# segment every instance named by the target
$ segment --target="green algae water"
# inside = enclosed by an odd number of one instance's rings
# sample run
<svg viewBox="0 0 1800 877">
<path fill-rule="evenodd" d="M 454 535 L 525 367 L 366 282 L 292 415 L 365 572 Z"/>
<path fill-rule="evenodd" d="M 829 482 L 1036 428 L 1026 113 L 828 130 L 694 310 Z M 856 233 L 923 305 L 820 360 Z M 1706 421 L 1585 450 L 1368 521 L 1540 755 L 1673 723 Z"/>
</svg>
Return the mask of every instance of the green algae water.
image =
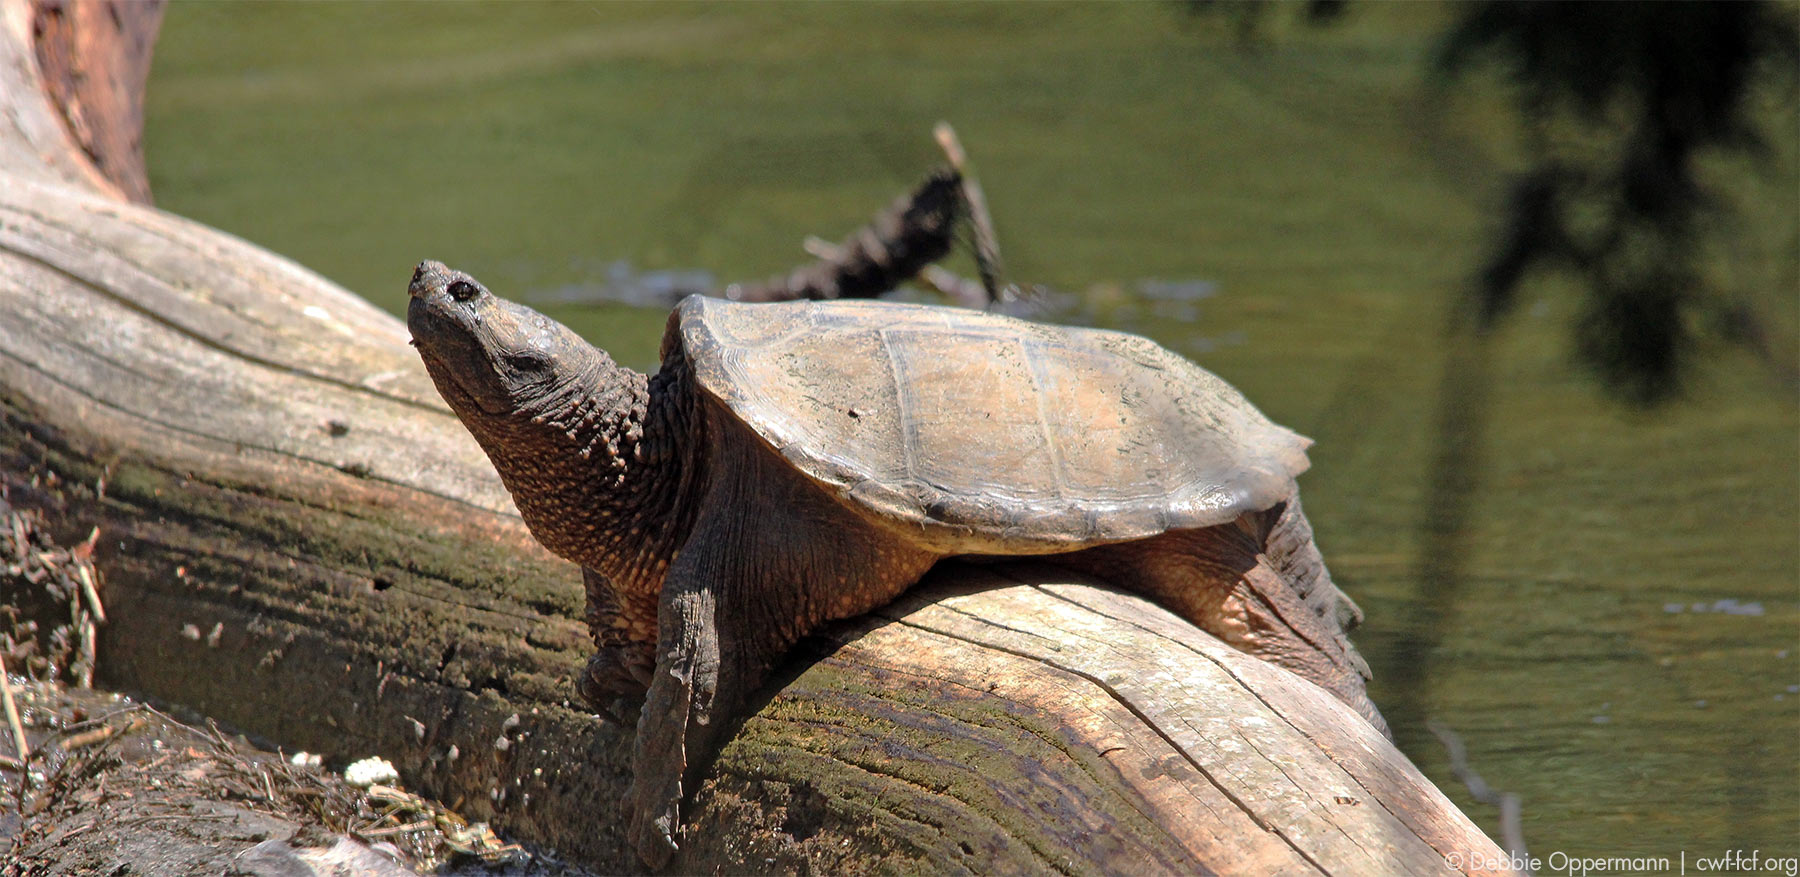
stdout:
<svg viewBox="0 0 1800 877">
<path fill-rule="evenodd" d="M 398 313 L 415 262 L 442 258 L 511 297 L 599 282 L 616 262 L 644 271 L 703 269 L 723 281 L 761 279 L 804 261 L 801 237 L 844 235 L 938 162 L 930 125 L 950 119 L 977 162 L 1013 277 L 1070 292 L 1073 318 L 1146 333 L 1234 382 L 1274 418 L 1317 439 L 1302 487 L 1326 560 L 1369 617 L 1357 640 L 1377 674 L 1372 690 L 1411 757 L 1483 827 L 1498 835 L 1497 810 L 1472 800 L 1423 723 L 1432 718 L 1462 735 L 1474 770 L 1522 800 L 1524 839 L 1539 859 L 1617 857 L 1800 856 L 1800 411 L 1793 389 L 1748 355 L 1724 350 L 1695 373 L 1683 400 L 1649 414 L 1620 408 L 1572 365 L 1573 290 L 1548 277 L 1530 284 L 1518 314 L 1486 341 L 1446 341 L 1444 309 L 1479 261 L 1505 174 L 1519 167 L 1505 95 L 1490 82 L 1452 93 L 1434 90 L 1425 71 L 1446 10 L 1428 5 L 1357 4 L 1332 28 L 1305 29 L 1277 9 L 1249 44 L 1226 24 L 1161 4 L 183 4 L 169 8 L 150 85 L 146 145 L 157 204 L 282 252 Z M 1754 296 L 1781 339 L 1795 338 L 1800 266 L 1800 123 L 1791 92 L 1760 99 L 1770 149 L 1762 159 L 1707 167 L 1708 184 L 1735 210 L 1708 271 L 1716 281 Z M 666 311 L 615 306 L 545 308 L 630 364 L 651 367 Z"/>
</svg>

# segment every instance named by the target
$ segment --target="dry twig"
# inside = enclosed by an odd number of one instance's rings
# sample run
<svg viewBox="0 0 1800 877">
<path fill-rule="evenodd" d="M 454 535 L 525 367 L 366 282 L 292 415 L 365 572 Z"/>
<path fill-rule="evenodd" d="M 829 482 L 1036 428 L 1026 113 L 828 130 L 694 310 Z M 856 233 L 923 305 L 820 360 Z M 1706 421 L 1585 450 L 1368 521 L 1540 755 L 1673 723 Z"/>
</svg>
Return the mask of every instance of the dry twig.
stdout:
<svg viewBox="0 0 1800 877">
<path fill-rule="evenodd" d="M 93 729 L 69 736 L 58 742 L 59 747 L 65 751 L 71 751 L 101 742 L 113 736 L 117 731 L 116 727 L 108 725 Z"/>
<path fill-rule="evenodd" d="M 15 701 L 13 690 L 5 665 L 3 656 L 0 656 L 0 699 L 3 703 L 5 715 L 14 737 L 17 760 L 23 763 L 29 760 L 30 751 L 26 735 L 21 722 Z"/>
<path fill-rule="evenodd" d="M 1015 288 L 1010 285 L 1002 286 L 1004 268 L 999 249 L 996 231 L 980 184 L 967 168 L 967 155 L 952 127 L 947 121 L 940 121 L 934 129 L 934 136 L 959 178 L 962 200 L 973 230 L 976 260 L 980 277 L 990 303 L 1010 302 L 1017 297 Z"/>
<path fill-rule="evenodd" d="M 84 595 L 88 601 L 94 620 L 99 623 L 105 623 L 106 619 L 104 608 L 93 579 L 91 561 L 82 560 L 77 563 L 76 569 L 82 589 Z M 96 527 L 95 534 L 99 533 Z"/>
<path fill-rule="evenodd" d="M 895 288 L 950 251 L 962 203 L 959 174 L 946 168 L 933 172 L 923 183 L 871 219 L 868 224 L 829 250 L 832 255 L 760 284 L 733 284 L 724 291 L 727 298 L 744 301 L 820 300 L 874 297 Z"/>
</svg>

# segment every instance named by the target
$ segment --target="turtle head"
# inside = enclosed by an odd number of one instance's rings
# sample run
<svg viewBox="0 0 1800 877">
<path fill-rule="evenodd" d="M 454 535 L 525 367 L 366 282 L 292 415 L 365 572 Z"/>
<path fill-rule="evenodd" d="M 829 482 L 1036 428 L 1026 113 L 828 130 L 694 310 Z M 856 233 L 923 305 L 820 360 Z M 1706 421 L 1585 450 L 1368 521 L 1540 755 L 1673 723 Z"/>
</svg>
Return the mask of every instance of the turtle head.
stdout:
<svg viewBox="0 0 1800 877">
<path fill-rule="evenodd" d="M 501 419 L 517 415 L 534 416 L 562 402 L 601 372 L 606 356 L 561 324 L 527 307 L 499 298 L 467 274 L 430 260 L 419 263 L 409 284 L 408 328 L 437 388 L 466 423 L 472 418 Z"/>
<path fill-rule="evenodd" d="M 535 537 L 554 553 L 590 568 L 627 575 L 636 567 L 620 567 L 618 546 L 596 536 L 608 531 L 594 523 L 597 515 L 613 520 L 644 518 L 642 494 L 660 495 L 667 473 L 644 462 L 663 458 L 652 445 L 646 454 L 645 422 L 650 405 L 646 376 L 615 365 L 609 356 L 557 322 L 529 308 L 497 297 L 470 276 L 432 260 L 418 264 L 409 286 L 408 327 L 436 388 L 487 454 Z"/>
</svg>

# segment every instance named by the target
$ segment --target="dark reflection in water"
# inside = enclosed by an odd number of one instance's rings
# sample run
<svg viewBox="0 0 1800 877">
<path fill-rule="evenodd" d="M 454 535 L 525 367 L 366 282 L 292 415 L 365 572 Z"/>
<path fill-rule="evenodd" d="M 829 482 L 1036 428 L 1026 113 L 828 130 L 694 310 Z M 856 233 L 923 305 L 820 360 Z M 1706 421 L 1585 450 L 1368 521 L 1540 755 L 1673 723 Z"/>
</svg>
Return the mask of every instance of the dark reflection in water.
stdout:
<svg viewBox="0 0 1800 877">
<path fill-rule="evenodd" d="M 1436 418 L 1436 443 L 1429 468 L 1419 530 L 1420 549 L 1415 577 L 1417 592 L 1409 605 L 1391 665 L 1383 668 L 1391 680 L 1395 695 L 1383 708 L 1402 750 L 1416 755 L 1433 740 L 1426 727 L 1425 704 L 1431 701 L 1432 660 L 1464 590 L 1470 508 L 1481 481 L 1491 379 L 1489 334 L 1472 330 L 1453 330 L 1438 387 Z"/>
</svg>

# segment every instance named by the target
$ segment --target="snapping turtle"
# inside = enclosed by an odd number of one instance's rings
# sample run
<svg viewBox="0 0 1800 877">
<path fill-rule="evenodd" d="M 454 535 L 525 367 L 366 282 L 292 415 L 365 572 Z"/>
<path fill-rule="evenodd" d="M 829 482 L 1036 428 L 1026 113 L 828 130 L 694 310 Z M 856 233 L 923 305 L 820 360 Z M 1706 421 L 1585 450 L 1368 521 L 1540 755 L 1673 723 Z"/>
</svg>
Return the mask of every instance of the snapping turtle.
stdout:
<svg viewBox="0 0 1800 877">
<path fill-rule="evenodd" d="M 1344 634 L 1361 616 L 1329 579 L 1294 491 L 1309 441 L 1271 422 L 1224 381 L 1144 338 L 1108 331 L 1054 327 L 967 310 L 863 301 L 744 304 L 690 296 L 671 315 L 653 377 L 623 368 L 565 327 L 528 308 L 495 297 L 471 277 L 428 260 L 412 276 L 407 322 L 433 381 L 494 462 L 531 530 L 546 547 L 584 567 L 589 623 L 598 647 L 579 685 L 590 702 L 647 693 L 635 743 L 633 782 L 626 798 L 632 844 L 651 866 L 664 865 L 672 853 L 684 778 L 695 779 L 724 723 L 734 719 L 788 647 L 821 622 L 858 615 L 887 603 L 947 555 L 1059 555 L 1057 562 L 1152 597 L 1226 642 L 1307 677 L 1381 724 L 1363 689 L 1368 670 Z"/>
</svg>

